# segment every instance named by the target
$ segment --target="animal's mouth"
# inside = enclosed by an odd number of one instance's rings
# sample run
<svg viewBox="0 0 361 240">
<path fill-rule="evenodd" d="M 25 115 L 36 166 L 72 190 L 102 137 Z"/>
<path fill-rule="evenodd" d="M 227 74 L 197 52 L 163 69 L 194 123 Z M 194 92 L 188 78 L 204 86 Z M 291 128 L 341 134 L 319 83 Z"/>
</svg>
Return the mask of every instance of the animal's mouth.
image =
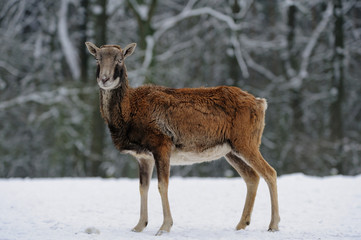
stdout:
<svg viewBox="0 0 361 240">
<path fill-rule="evenodd" d="M 105 90 L 109 90 L 119 87 L 121 85 L 120 80 L 120 79 L 118 76 L 115 80 L 111 79 L 110 79 L 106 81 L 105 82 L 99 79 L 98 78 L 98 83 L 99 87 Z"/>
</svg>

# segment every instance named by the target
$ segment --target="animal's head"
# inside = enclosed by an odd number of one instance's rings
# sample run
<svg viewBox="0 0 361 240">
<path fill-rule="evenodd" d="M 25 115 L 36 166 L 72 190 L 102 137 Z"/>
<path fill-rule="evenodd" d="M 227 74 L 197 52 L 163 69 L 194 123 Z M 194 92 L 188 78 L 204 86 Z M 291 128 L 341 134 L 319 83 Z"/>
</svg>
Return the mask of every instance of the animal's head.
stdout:
<svg viewBox="0 0 361 240">
<path fill-rule="evenodd" d="M 126 69 L 124 64 L 124 60 L 133 53 L 136 46 L 136 44 L 132 43 L 128 45 L 123 49 L 117 45 L 104 45 L 99 48 L 91 42 L 85 42 L 86 45 L 89 51 L 95 58 L 97 62 L 97 71 L 96 76 L 99 87 L 103 89 L 108 90 L 120 87 L 124 79 L 122 79 L 125 73 Z"/>
</svg>

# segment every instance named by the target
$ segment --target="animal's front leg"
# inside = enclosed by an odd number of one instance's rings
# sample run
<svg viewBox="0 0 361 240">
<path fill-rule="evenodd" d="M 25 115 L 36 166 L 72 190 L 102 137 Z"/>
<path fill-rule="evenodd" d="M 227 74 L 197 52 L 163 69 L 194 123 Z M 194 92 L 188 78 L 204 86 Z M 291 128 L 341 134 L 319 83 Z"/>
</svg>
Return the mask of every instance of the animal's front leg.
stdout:
<svg viewBox="0 0 361 240">
<path fill-rule="evenodd" d="M 148 194 L 149 186 L 154 166 L 154 160 L 152 159 L 139 159 L 139 178 L 140 182 L 139 186 L 141 201 L 140 214 L 140 218 L 138 224 L 131 230 L 135 232 L 140 232 L 147 226 L 148 222 Z"/>
<path fill-rule="evenodd" d="M 173 220 L 171 214 L 168 198 L 168 187 L 170 172 L 170 153 L 169 148 L 165 147 L 161 147 L 158 152 L 153 154 L 154 155 L 158 178 L 158 188 L 161 196 L 163 212 L 163 216 L 164 218 L 163 223 L 156 235 L 161 235 L 165 232 L 169 232 L 173 224 Z"/>
</svg>

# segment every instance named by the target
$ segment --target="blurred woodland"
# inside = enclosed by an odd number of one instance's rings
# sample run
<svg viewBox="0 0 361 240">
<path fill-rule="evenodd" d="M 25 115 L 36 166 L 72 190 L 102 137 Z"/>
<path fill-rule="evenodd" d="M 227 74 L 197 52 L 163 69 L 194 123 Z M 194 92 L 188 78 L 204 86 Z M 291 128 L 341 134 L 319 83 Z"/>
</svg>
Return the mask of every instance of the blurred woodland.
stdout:
<svg viewBox="0 0 361 240">
<path fill-rule="evenodd" d="M 71 176 L 134 177 L 138 175 L 136 162 L 128 155 L 120 154 L 113 145 L 108 132 L 99 112 L 98 89 L 95 77 L 95 60 L 87 52 L 84 42 L 91 41 L 97 45 L 118 44 L 123 47 L 129 43 L 136 42 L 138 46 L 134 54 L 126 61 L 130 84 L 134 87 L 144 84 L 154 84 L 172 87 L 189 87 L 227 85 L 237 86 L 259 97 L 267 98 L 269 106 L 266 115 L 266 123 L 261 150 L 266 160 L 281 174 L 299 172 L 315 175 L 343 174 L 352 175 L 361 174 L 361 0 L 240 0 L 176 0 L 172 1 L 150 0 L 1 0 L 0 8 L 0 177 L 56 177 Z M 225 160 L 195 165 L 172 167 L 172 176 L 206 176 L 227 177 L 238 176 Z"/>
</svg>

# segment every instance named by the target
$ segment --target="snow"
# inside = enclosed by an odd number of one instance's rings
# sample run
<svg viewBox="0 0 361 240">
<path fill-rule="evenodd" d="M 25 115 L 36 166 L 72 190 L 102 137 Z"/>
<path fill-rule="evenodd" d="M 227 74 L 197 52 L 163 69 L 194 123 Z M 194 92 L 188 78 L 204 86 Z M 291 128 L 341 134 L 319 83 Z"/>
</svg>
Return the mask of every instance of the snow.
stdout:
<svg viewBox="0 0 361 240">
<path fill-rule="evenodd" d="M 302 174 L 293 174 L 279 177 L 278 184 L 281 220 L 279 232 L 267 232 L 270 216 L 270 201 L 266 183 L 261 179 L 250 226 L 245 230 L 237 231 L 233 230 L 240 218 L 243 207 L 246 191 L 245 183 L 239 178 L 226 179 L 222 178 L 171 178 L 169 192 L 170 203 L 174 221 L 174 225 L 170 233 L 158 237 L 154 236 L 162 222 L 162 214 L 160 198 L 157 188 L 156 180 L 152 179 L 149 196 L 149 225 L 142 233 L 135 233 L 130 231 L 138 222 L 139 206 L 138 179 L 101 179 L 97 178 L 79 179 L 0 179 L 0 240 L 78 239 L 221 239 L 279 239 L 361 239 L 361 175 L 355 177 L 337 176 L 323 178 L 306 176 Z"/>
<path fill-rule="evenodd" d="M 148 6 L 144 4 L 140 5 L 139 4 L 137 11 L 139 14 L 141 18 L 141 19 L 146 21 L 148 19 L 148 15 L 149 9 L 148 11 Z"/>
<path fill-rule="evenodd" d="M 151 63 L 153 56 L 153 51 L 155 44 L 154 40 L 152 36 L 148 35 L 146 38 L 147 46 L 145 53 L 145 55 L 143 65 L 142 67 L 145 69 L 147 69 Z"/>
</svg>

